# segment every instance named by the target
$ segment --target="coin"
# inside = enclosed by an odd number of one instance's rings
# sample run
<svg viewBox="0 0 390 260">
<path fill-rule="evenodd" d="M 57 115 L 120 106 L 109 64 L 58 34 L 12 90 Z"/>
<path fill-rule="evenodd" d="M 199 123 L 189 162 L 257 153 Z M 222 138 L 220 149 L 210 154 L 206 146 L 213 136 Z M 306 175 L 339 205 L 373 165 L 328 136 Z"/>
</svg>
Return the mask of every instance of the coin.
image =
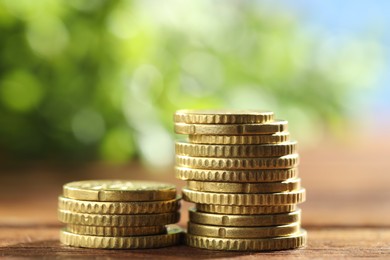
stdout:
<svg viewBox="0 0 390 260">
<path fill-rule="evenodd" d="M 293 191 L 277 193 L 258 193 L 254 194 L 226 193 L 218 193 L 208 192 L 194 191 L 187 188 L 182 188 L 183 195 L 183 199 L 187 201 L 196 203 L 205 204 L 233 205 L 246 206 L 264 206 L 279 205 L 294 204 L 301 203 L 305 201 L 305 189 L 303 188 Z"/>
<path fill-rule="evenodd" d="M 276 226 L 242 227 L 232 227 L 216 226 L 199 224 L 188 222 L 188 233 L 194 235 L 210 237 L 227 238 L 266 238 L 283 236 L 287 236 L 295 233 L 299 231 L 300 227 L 300 223 L 295 223 L 284 225 Z"/>
<path fill-rule="evenodd" d="M 292 235 L 283 237 L 278 237 L 258 239 L 254 238 L 250 239 L 215 238 L 211 237 L 199 236 L 186 233 L 186 243 L 188 246 L 206 249 L 215 250 L 247 251 L 264 251 L 277 250 L 292 249 L 301 247 L 305 245 L 307 238 L 307 234 L 304 229 L 300 229 L 300 231 Z"/>
<path fill-rule="evenodd" d="M 132 249 L 153 248 L 157 248 L 175 245 L 179 244 L 183 235 L 183 230 L 178 227 L 169 227 L 166 234 L 141 236 L 119 237 L 92 236 L 75 234 L 65 230 L 61 230 L 60 235 L 60 242 L 70 246 L 90 248 L 120 249 Z"/>
<path fill-rule="evenodd" d="M 244 206 L 228 205 L 206 204 L 196 204 L 196 209 L 200 212 L 212 213 L 221 214 L 246 215 L 250 215 L 251 214 L 255 215 L 262 214 L 271 214 L 286 213 L 294 211 L 298 208 L 295 204 L 286 205 L 272 206 Z"/>
<path fill-rule="evenodd" d="M 150 201 L 171 200 L 176 198 L 176 189 L 174 185 L 162 183 L 152 182 L 131 181 L 119 180 L 93 180 L 89 181 L 83 181 L 67 183 L 63 187 L 63 197 L 79 200 L 98 201 Z"/>
<path fill-rule="evenodd" d="M 178 155 L 197 157 L 223 157 L 227 158 L 238 157 L 273 157 L 287 155 L 295 153 L 297 149 L 297 142 L 293 141 L 288 142 L 273 144 L 251 145 L 228 145 L 230 144 L 222 145 L 200 144 L 193 144 L 185 142 L 176 142 L 175 148 L 177 156 Z"/>
<path fill-rule="evenodd" d="M 239 227 L 243 226 L 247 227 L 252 226 L 275 226 L 288 224 L 295 223 L 299 223 L 300 219 L 301 211 L 299 210 L 293 212 L 280 214 L 273 214 L 251 215 L 239 215 L 217 214 L 201 212 L 194 208 L 190 208 L 189 211 L 189 216 L 190 222 L 207 225 L 222 226 L 230 226 Z"/>
<path fill-rule="evenodd" d="M 288 125 L 287 121 L 281 120 L 276 120 L 276 121 L 259 124 L 196 124 L 174 123 L 174 129 L 177 134 L 200 135 L 242 135 L 265 134 L 273 134 L 279 132 L 284 132 L 288 130 Z"/>
<path fill-rule="evenodd" d="M 166 233 L 166 226 L 156 226 L 134 227 L 117 227 L 91 226 L 71 224 L 67 224 L 66 231 L 73 233 L 83 235 L 104 236 L 121 237 L 128 236 L 151 235 L 162 234 Z"/>
<path fill-rule="evenodd" d="M 144 215 L 139 214 L 137 215 L 106 215 L 98 214 L 76 213 L 70 211 L 58 210 L 58 217 L 61 222 L 81 225 L 102 226 L 114 226 L 118 227 L 125 226 L 154 226 L 170 224 L 177 223 L 180 218 L 180 213 L 176 212 L 172 213 L 148 214 Z"/>
<path fill-rule="evenodd" d="M 269 111 L 264 111 L 246 110 L 242 111 L 220 110 L 177 110 L 174 116 L 174 121 L 183 123 L 192 124 L 233 124 L 256 123 L 264 123 L 272 121 L 274 118 L 274 113 Z"/>
<path fill-rule="evenodd" d="M 176 211 L 180 209 L 180 203 L 181 197 L 177 195 L 176 199 L 164 201 L 136 202 L 104 202 L 86 201 L 71 199 L 60 196 L 58 200 L 58 209 L 66 210 L 78 213 L 101 214 L 142 214 L 163 213 L 172 212 Z"/>
<path fill-rule="evenodd" d="M 279 157 L 261 158 L 219 158 L 197 157 L 193 157 L 178 155 L 176 155 L 176 165 L 180 167 L 184 167 L 202 169 L 210 169 L 237 170 L 244 169 L 242 170 L 257 169 L 284 169 L 298 166 L 299 158 L 298 154 L 293 154 Z"/>
<path fill-rule="evenodd" d="M 215 182 L 193 181 L 187 181 L 187 188 L 193 190 L 197 191 L 231 193 L 269 193 L 289 191 L 296 190 L 300 188 L 300 178 L 290 179 L 285 181 L 279 182 L 252 183 L 244 183 L 222 182 Z"/>
<path fill-rule="evenodd" d="M 298 177 L 298 168 L 282 169 L 274 169 L 252 170 L 225 170 L 221 169 L 219 170 L 197 169 L 190 168 L 184 167 L 175 167 L 175 171 L 177 179 L 186 180 L 204 181 L 227 182 L 272 182 L 281 181 Z"/>
<path fill-rule="evenodd" d="M 261 144 L 265 144 L 280 143 L 288 141 L 290 138 L 289 132 L 278 132 L 274 134 L 262 135 L 188 135 L 188 139 L 190 143 L 203 144 Z"/>
</svg>

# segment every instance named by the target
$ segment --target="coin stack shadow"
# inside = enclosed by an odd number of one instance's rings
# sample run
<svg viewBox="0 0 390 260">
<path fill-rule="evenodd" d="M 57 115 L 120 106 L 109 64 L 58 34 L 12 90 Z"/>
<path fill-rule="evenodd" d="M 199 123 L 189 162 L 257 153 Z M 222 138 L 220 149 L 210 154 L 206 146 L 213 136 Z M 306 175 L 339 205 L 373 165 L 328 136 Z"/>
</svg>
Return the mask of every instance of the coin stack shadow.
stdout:
<svg viewBox="0 0 390 260">
<path fill-rule="evenodd" d="M 113 180 L 82 181 L 68 183 L 63 186 L 63 195 L 58 198 L 58 219 L 67 225 L 61 230 L 60 241 L 64 244 L 77 247 L 119 249 L 157 248 L 179 244 L 182 239 L 182 230 L 175 225 L 165 226 L 179 222 L 180 197 L 176 195 L 176 188 L 172 185 L 160 183 Z"/>
<path fill-rule="evenodd" d="M 291 249 L 304 246 L 307 238 L 306 231 L 300 227 L 301 211 L 296 205 L 305 201 L 305 189 L 301 188 L 298 176 L 298 165 L 297 142 L 291 141 L 287 128 L 287 121 L 274 119 L 273 112 L 251 111 L 223 111 L 179 110 L 174 115 L 176 133 L 188 135 L 188 141 L 176 141 L 176 163 L 175 170 L 177 178 L 187 181 L 187 185 L 182 191 L 184 200 L 195 203 L 195 208 L 190 209 L 186 244 L 193 247 L 215 250 L 259 251 Z"/>
</svg>

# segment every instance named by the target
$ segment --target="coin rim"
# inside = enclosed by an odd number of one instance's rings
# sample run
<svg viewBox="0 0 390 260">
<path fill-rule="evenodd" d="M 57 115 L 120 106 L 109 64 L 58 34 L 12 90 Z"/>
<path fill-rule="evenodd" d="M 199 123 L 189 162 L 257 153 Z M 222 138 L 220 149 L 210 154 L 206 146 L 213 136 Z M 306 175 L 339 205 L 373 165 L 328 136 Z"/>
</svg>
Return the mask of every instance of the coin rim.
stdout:
<svg viewBox="0 0 390 260">
<path fill-rule="evenodd" d="M 250 110 L 244 110 L 240 111 L 234 110 L 225 110 L 221 109 L 211 110 L 200 110 L 183 109 L 177 110 L 174 114 L 174 122 L 205 124 L 231 124 L 254 123 L 262 123 L 269 122 L 274 120 L 274 112 L 270 111 Z"/>
<path fill-rule="evenodd" d="M 186 233 L 185 244 L 192 247 L 213 250 L 236 251 L 266 251 L 281 250 L 298 248 L 306 246 L 307 240 L 307 231 L 301 228 L 300 231 L 293 235 L 285 237 L 280 237 L 257 239 L 233 239 L 221 238 L 209 237 L 197 236 Z"/>
<path fill-rule="evenodd" d="M 176 186 L 172 184 L 166 183 L 142 181 L 122 180 L 85 180 L 83 181 L 79 181 L 67 183 L 63 185 L 63 196 L 71 199 L 91 201 L 112 202 L 127 201 L 127 202 L 150 201 L 158 201 L 171 200 L 176 197 Z M 148 184 L 158 184 L 167 185 L 167 188 L 163 189 L 147 190 L 100 190 L 84 188 L 76 187 L 72 186 L 72 184 L 83 182 L 87 183 L 90 182 L 114 182 L 116 181 L 131 182 Z"/>
<path fill-rule="evenodd" d="M 238 227 L 267 226 L 272 226 L 283 225 L 298 222 L 300 223 L 301 217 L 301 209 L 286 213 L 271 214 L 243 215 L 225 214 L 221 214 L 202 212 L 199 211 L 195 208 L 191 208 L 188 210 L 189 214 L 189 221 L 194 223 L 217 226 Z"/>
<path fill-rule="evenodd" d="M 297 146 L 298 142 L 294 140 L 273 144 L 251 144 L 247 145 L 237 144 L 226 144 L 222 145 L 212 144 L 198 144 L 181 141 L 175 141 L 175 151 L 176 155 L 180 155 L 194 157 L 201 157 L 224 158 L 245 158 L 268 157 L 275 157 L 288 155 L 297 153 L 298 148 Z"/>
<path fill-rule="evenodd" d="M 155 235 L 140 236 L 118 237 L 95 236 L 81 235 L 76 234 L 66 231 L 66 228 L 60 230 L 60 243 L 70 246 L 88 248 L 96 248 L 119 249 L 126 249 L 157 248 L 170 246 L 179 244 L 182 237 L 184 233 L 182 228 L 175 226 L 173 227 L 169 227 L 167 234 Z"/>
<path fill-rule="evenodd" d="M 58 197 L 58 208 L 64 210 L 80 213 L 97 214 L 129 215 L 130 214 L 142 214 L 165 213 L 174 212 L 180 209 L 181 205 L 181 196 L 178 194 L 174 200 L 160 201 L 152 201 L 130 202 L 105 202 L 95 201 L 79 200 L 68 198 L 61 196 Z"/>
<path fill-rule="evenodd" d="M 185 201 L 202 204 L 209 204 L 230 205 L 253 206 L 266 206 L 277 205 L 296 204 L 303 203 L 306 198 L 306 192 L 305 188 L 294 191 L 275 193 L 257 193 L 253 194 L 233 193 L 221 193 L 203 192 L 195 191 L 188 189 L 185 186 L 182 190 L 183 198 Z"/>
<path fill-rule="evenodd" d="M 188 222 L 187 229 L 187 233 L 194 235 L 210 237 L 231 238 L 266 238 L 283 237 L 292 235 L 300 231 L 300 224 L 299 222 L 276 226 L 262 226 L 242 227 L 220 226 L 208 225 Z M 220 235 L 220 231 L 224 233 L 223 235 Z"/>
<path fill-rule="evenodd" d="M 253 183 L 249 182 L 245 183 L 223 182 L 194 181 L 187 181 L 187 188 L 191 190 L 198 191 L 206 192 L 225 193 L 243 193 L 247 194 L 262 193 L 274 193 L 287 191 L 291 191 L 300 189 L 301 185 L 301 178 L 295 178 L 277 182 Z"/>
</svg>

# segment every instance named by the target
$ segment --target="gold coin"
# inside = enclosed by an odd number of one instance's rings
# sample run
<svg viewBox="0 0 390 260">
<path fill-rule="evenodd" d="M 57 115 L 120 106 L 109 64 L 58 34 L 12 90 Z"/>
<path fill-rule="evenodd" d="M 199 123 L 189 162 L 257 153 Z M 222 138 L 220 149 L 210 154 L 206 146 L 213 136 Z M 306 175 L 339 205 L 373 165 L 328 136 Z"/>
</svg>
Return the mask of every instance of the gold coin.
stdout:
<svg viewBox="0 0 390 260">
<path fill-rule="evenodd" d="M 214 250 L 246 251 L 262 251 L 279 250 L 292 249 L 301 247 L 305 245 L 307 240 L 307 233 L 304 229 L 300 229 L 300 231 L 296 233 L 289 236 L 258 239 L 239 239 L 217 238 L 193 235 L 186 233 L 186 243 L 188 246 L 205 249 Z"/>
<path fill-rule="evenodd" d="M 174 120 L 175 122 L 191 124 L 233 124 L 256 123 L 264 123 L 268 122 L 273 121 L 274 117 L 274 113 L 269 111 L 263 111 L 247 110 L 241 111 L 219 110 L 177 110 L 174 116 Z"/>
<path fill-rule="evenodd" d="M 230 170 L 237 170 L 244 169 L 242 170 L 257 169 L 284 169 L 298 166 L 299 158 L 298 154 L 288 155 L 279 157 L 261 158 L 220 158 L 198 157 L 193 157 L 178 155 L 176 155 L 176 165 L 180 167 L 184 167 L 202 169 L 211 169 L 215 170 L 219 169 Z"/>
<path fill-rule="evenodd" d="M 192 181 L 187 181 L 187 188 L 192 190 L 199 191 L 223 193 L 269 193 L 289 191 L 296 190 L 300 188 L 300 178 L 290 179 L 285 181 L 279 182 L 252 183 L 243 183 L 221 182 L 214 182 Z"/>
<path fill-rule="evenodd" d="M 301 211 L 299 210 L 293 212 L 281 214 L 273 214 L 251 215 L 239 215 L 217 214 L 200 212 L 194 208 L 189 209 L 189 218 L 190 222 L 207 225 L 220 226 L 229 226 L 240 227 L 244 226 L 248 227 L 257 226 L 274 226 L 283 225 L 300 222 Z"/>
<path fill-rule="evenodd" d="M 272 182 L 281 181 L 298 177 L 298 168 L 283 169 L 279 169 L 247 170 L 235 170 L 231 171 L 227 170 L 217 170 L 197 169 L 182 167 L 175 167 L 175 171 L 177 179 L 186 180 L 204 181 L 227 182 Z"/>
<path fill-rule="evenodd" d="M 62 210 L 58 210 L 58 217 L 61 222 L 66 223 L 82 225 L 99 226 L 114 226 L 118 227 L 125 226 L 156 226 L 177 223 L 180 218 L 180 213 L 176 212 L 172 213 L 164 213 L 154 214 L 140 215 L 142 214 L 134 215 L 106 215 L 96 214 L 76 213 Z"/>
<path fill-rule="evenodd" d="M 245 206 L 264 206 L 279 205 L 294 204 L 301 203 L 305 201 L 305 189 L 303 188 L 293 191 L 277 193 L 236 194 L 224 193 L 203 192 L 199 191 L 194 191 L 187 188 L 182 188 L 183 195 L 183 199 L 190 202 L 204 204 L 234 205 Z"/>
<path fill-rule="evenodd" d="M 133 249 L 156 248 L 171 246 L 179 244 L 182 238 L 183 234 L 183 230 L 181 228 L 174 226 L 176 227 L 169 227 L 166 234 L 156 235 L 139 236 L 121 237 L 116 237 L 94 236 L 82 235 L 71 233 L 65 230 L 61 230 L 60 235 L 60 242 L 66 245 L 78 247 L 93 248 L 116 249 Z"/>
<path fill-rule="evenodd" d="M 197 144 L 193 144 L 184 142 L 176 142 L 175 149 L 177 155 L 180 155 L 196 157 L 222 157 L 226 158 L 237 157 L 274 157 L 292 154 L 296 153 L 297 147 L 297 141 L 290 141 L 288 142 L 273 144 L 251 145 L 229 145 L 231 144 L 223 145 Z"/>
<path fill-rule="evenodd" d="M 265 144 L 280 143 L 284 142 L 289 141 L 290 137 L 289 132 L 277 132 L 279 133 L 264 135 L 188 135 L 188 139 L 190 143 L 205 144 L 255 144 Z"/>
<path fill-rule="evenodd" d="M 174 185 L 162 183 L 138 181 L 114 180 L 92 180 L 88 181 L 83 181 L 67 183 L 63 187 L 64 197 L 78 200 L 99 201 L 152 201 L 171 200 L 176 198 L 176 188 Z"/>
<path fill-rule="evenodd" d="M 174 123 L 174 129 L 177 134 L 198 135 L 242 135 L 265 134 L 273 134 L 279 132 L 283 132 L 287 131 L 288 127 L 288 122 L 283 120 L 276 120 L 276 121 L 258 124 L 196 124 Z"/>
<path fill-rule="evenodd" d="M 163 201 L 137 202 L 106 202 L 84 201 L 71 199 L 60 196 L 58 200 L 58 209 L 66 210 L 78 213 L 101 214 L 146 214 L 163 213 L 172 212 L 176 211 L 180 209 L 180 203 L 181 197 L 177 196 L 174 200 Z"/>
<path fill-rule="evenodd" d="M 166 233 L 166 226 L 156 226 L 134 227 L 113 227 L 95 226 L 91 226 L 71 224 L 67 224 L 66 228 L 69 232 L 82 235 L 102 236 L 121 237 L 128 236 L 151 235 L 162 234 Z"/>
<path fill-rule="evenodd" d="M 287 236 L 298 232 L 300 228 L 300 224 L 298 223 L 286 224 L 288 225 L 257 227 L 232 227 L 216 226 L 199 224 L 188 222 L 188 233 L 192 235 L 204 236 L 208 237 L 229 238 L 266 238 L 283 236 Z"/>
<path fill-rule="evenodd" d="M 197 211 L 201 212 L 210 213 L 223 214 L 244 215 L 248 215 L 271 214 L 288 213 L 291 212 L 296 211 L 297 207 L 295 204 L 275 206 L 242 206 L 228 205 L 206 204 L 196 204 Z"/>
</svg>

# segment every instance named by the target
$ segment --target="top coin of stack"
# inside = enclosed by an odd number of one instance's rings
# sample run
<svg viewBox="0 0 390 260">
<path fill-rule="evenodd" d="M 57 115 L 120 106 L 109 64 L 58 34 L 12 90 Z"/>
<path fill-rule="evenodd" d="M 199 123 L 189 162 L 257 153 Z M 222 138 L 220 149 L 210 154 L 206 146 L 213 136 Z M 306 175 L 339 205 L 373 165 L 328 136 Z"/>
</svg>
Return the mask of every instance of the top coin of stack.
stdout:
<svg viewBox="0 0 390 260">
<path fill-rule="evenodd" d="M 183 190 L 183 199 L 196 204 L 196 209 L 190 209 L 190 218 L 186 243 L 191 246 L 208 249 L 221 250 L 275 250 L 296 248 L 304 245 L 306 240 L 306 232 L 300 228 L 300 210 L 295 206 L 305 200 L 305 189 L 301 188 L 297 167 L 298 163 L 297 142 L 291 141 L 287 126 L 287 121 L 274 119 L 274 112 L 258 111 L 223 111 L 179 110 L 174 115 L 176 133 L 189 135 L 187 142 L 176 141 L 176 165 L 175 169 L 177 178 L 187 181 L 187 186 Z"/>
<path fill-rule="evenodd" d="M 178 244 L 182 233 L 181 229 L 174 226 L 166 228 L 166 225 L 178 222 L 180 215 L 180 198 L 176 194 L 176 189 L 174 185 L 154 182 L 127 181 L 117 180 L 97 180 L 95 181 L 81 181 L 68 183 L 63 186 L 63 195 L 59 197 L 59 203 L 58 216 L 60 221 L 67 224 L 66 228 L 61 230 L 60 239 L 65 245 L 93 248 L 108 248 L 127 249 L 163 247 Z"/>
</svg>

